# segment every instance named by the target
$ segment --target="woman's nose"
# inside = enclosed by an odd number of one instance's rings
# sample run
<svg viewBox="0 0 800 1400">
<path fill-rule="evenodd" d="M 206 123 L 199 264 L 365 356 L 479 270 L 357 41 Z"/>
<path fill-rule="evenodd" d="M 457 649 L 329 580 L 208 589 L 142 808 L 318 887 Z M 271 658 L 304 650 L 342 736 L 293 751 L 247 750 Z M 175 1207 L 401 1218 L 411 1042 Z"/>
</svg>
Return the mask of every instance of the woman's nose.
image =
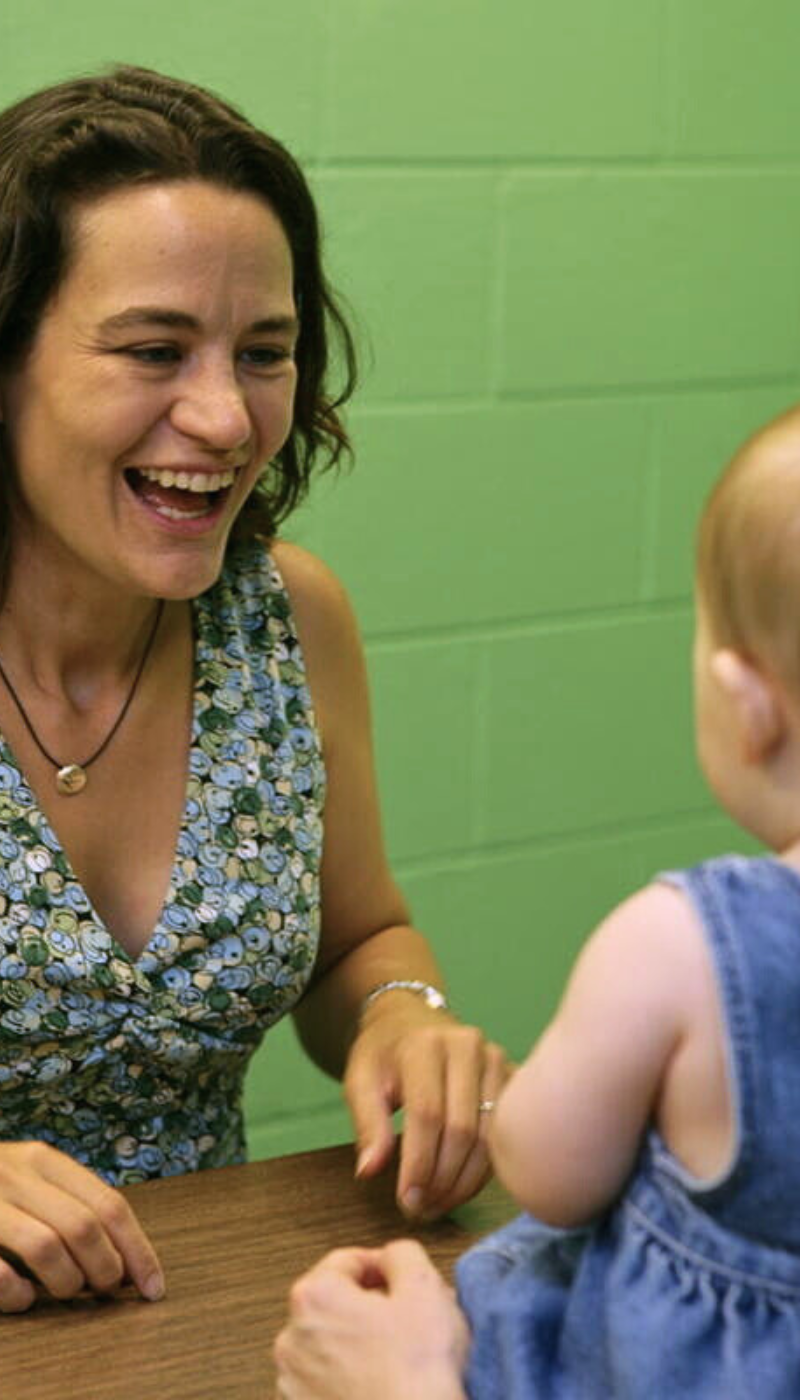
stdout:
<svg viewBox="0 0 800 1400">
<path fill-rule="evenodd" d="M 173 426 L 184 435 L 201 441 L 209 447 L 219 451 L 231 451 L 247 445 L 252 433 L 252 422 L 245 395 L 232 369 L 221 369 L 197 374 L 189 383 L 185 382 L 173 404 L 170 416 Z"/>
</svg>

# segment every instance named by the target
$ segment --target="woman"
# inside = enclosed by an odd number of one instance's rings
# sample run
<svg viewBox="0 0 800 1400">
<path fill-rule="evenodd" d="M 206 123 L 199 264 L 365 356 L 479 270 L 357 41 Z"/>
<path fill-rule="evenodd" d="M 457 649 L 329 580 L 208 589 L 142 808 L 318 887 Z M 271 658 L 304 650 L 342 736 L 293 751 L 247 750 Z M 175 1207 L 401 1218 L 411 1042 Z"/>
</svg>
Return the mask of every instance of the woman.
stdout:
<svg viewBox="0 0 800 1400">
<path fill-rule="evenodd" d="M 209 93 L 146 71 L 122 67 L 108 77 L 71 81 L 30 97 L 0 116 L 0 390 L 3 596 L 0 623 L 0 1243 L 0 1310 L 25 1310 L 35 1298 L 28 1271 L 55 1297 L 111 1288 L 126 1274 L 151 1298 L 164 1289 L 158 1259 L 116 1186 L 132 1180 L 242 1160 L 241 1086 L 248 1059 L 267 1026 L 290 1010 L 309 1055 L 343 1080 L 357 1135 L 359 1175 L 381 1171 L 392 1153 L 391 1111 L 406 1108 L 397 1197 L 408 1215 L 436 1215 L 472 1194 L 487 1176 L 481 1112 L 506 1078 L 503 1053 L 446 1013 L 434 959 L 409 917 L 385 862 L 376 797 L 363 659 L 352 614 L 338 581 L 304 550 L 272 541 L 278 524 L 304 493 L 315 461 L 336 459 L 348 443 L 337 410 L 352 386 L 352 344 L 321 272 L 315 211 L 302 174 L 286 151 Z M 325 385 L 330 330 L 341 344 L 349 382 L 337 400 Z"/>
</svg>

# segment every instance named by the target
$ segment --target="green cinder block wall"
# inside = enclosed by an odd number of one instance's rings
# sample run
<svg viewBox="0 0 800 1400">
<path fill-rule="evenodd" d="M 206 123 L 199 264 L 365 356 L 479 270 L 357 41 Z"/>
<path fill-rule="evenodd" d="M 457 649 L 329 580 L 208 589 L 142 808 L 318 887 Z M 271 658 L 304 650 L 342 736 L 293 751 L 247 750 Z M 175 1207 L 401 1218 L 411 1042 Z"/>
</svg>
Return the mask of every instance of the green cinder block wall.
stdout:
<svg viewBox="0 0 800 1400">
<path fill-rule="evenodd" d="M 320 199 L 331 271 L 356 316 L 366 369 L 351 421 L 359 463 L 336 481 L 326 477 L 285 533 L 319 552 L 343 577 L 353 596 L 367 642 L 387 837 L 397 872 L 447 971 L 455 1005 L 520 1056 L 545 1022 L 576 949 L 607 908 L 658 869 L 747 843 L 714 807 L 697 773 L 690 730 L 691 536 L 699 505 L 721 465 L 744 434 L 798 397 L 800 373 L 800 7 L 788 0 L 314 0 L 236 0 L 112 7 L 95 0 L 0 0 L 0 102 L 40 84 L 115 60 L 146 63 L 217 88 L 288 144 L 304 162 Z M 303 1061 L 287 1024 L 270 1034 L 249 1076 L 247 1106 L 252 1155 L 266 1155 L 350 1137 L 338 1088 Z"/>
</svg>

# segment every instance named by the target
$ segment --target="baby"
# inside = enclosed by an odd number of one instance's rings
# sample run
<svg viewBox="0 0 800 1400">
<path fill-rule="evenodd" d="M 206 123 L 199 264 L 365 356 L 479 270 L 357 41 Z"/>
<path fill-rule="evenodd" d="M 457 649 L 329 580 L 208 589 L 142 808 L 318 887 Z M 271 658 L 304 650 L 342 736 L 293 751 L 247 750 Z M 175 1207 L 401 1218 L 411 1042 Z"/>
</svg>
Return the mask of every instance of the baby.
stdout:
<svg viewBox="0 0 800 1400">
<path fill-rule="evenodd" d="M 418 1245 L 404 1241 L 377 1251 L 337 1251 L 294 1286 L 289 1322 L 275 1345 L 282 1395 L 296 1399 L 464 1400 L 787 1400 L 800 1396 L 800 409 L 769 425 L 744 446 L 712 492 L 701 521 L 698 543 L 694 667 L 698 754 L 711 789 L 730 814 L 776 854 L 755 858 L 722 856 L 685 871 L 667 871 L 616 909 L 592 935 L 578 960 L 556 1016 L 499 1100 L 489 1137 L 494 1170 L 527 1213 L 471 1250 L 456 1267 L 461 1312 Z"/>
</svg>

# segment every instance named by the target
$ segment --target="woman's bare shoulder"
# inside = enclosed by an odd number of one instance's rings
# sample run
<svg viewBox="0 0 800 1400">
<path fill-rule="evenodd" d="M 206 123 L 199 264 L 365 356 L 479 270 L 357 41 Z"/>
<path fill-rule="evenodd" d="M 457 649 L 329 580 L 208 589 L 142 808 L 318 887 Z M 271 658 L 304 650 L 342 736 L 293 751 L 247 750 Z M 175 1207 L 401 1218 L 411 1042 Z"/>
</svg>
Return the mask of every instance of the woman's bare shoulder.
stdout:
<svg viewBox="0 0 800 1400">
<path fill-rule="evenodd" d="M 353 621 L 353 611 L 345 588 L 333 570 L 320 558 L 301 546 L 287 541 L 278 540 L 271 543 L 270 552 L 289 594 L 299 631 L 315 631 L 336 624 L 340 626 Z"/>
<path fill-rule="evenodd" d="M 356 618 L 346 590 L 332 569 L 314 554 L 293 543 L 278 541 L 271 545 L 270 552 L 287 590 L 315 704 L 322 729 L 329 731 L 336 714 L 354 703 L 355 699 L 366 692 L 365 666 Z"/>
</svg>

